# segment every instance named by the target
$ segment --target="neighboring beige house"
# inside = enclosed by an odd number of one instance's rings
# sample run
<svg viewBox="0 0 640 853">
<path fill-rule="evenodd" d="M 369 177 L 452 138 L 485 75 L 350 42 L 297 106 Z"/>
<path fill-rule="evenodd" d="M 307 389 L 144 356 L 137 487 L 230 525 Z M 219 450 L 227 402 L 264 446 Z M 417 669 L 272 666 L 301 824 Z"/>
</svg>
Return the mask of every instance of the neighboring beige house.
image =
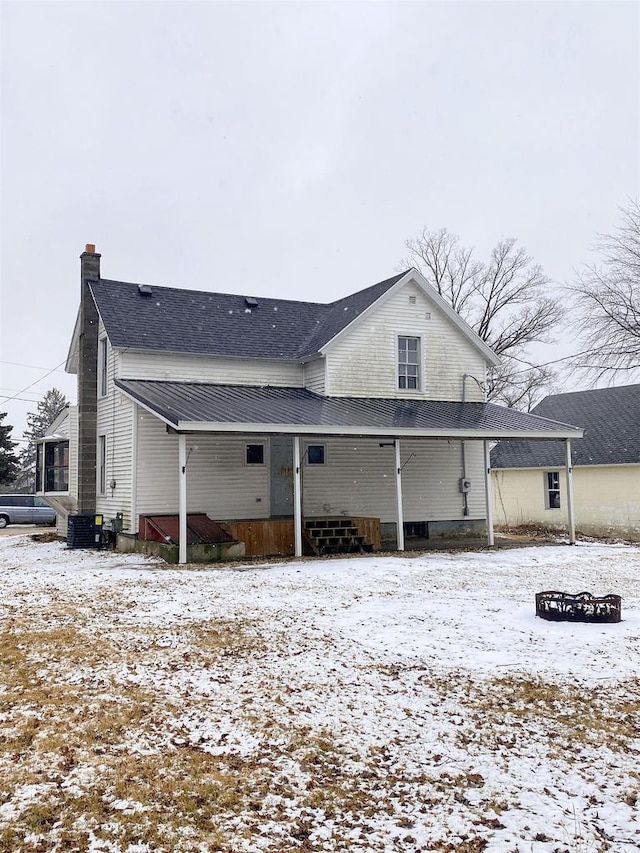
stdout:
<svg viewBox="0 0 640 853">
<path fill-rule="evenodd" d="M 640 541 L 640 384 L 561 394 L 548 396 L 533 410 L 534 414 L 582 426 L 585 437 L 573 446 L 573 487 L 576 530 L 588 535 L 620 537 Z M 533 524 L 553 529 L 566 526 L 566 490 L 564 446 L 558 442 L 501 441 L 491 452 L 493 482 L 494 516 L 496 524 L 510 527 Z"/>
<path fill-rule="evenodd" d="M 312 553 L 382 547 L 403 549 L 442 535 L 486 532 L 491 543 L 489 443 L 501 438 L 568 439 L 581 437 L 578 429 L 485 402 L 485 371 L 498 363 L 497 356 L 413 268 L 329 304 L 135 284 L 101 278 L 99 254 L 90 245 L 81 257 L 81 302 L 66 369 L 78 375 L 78 408 L 68 413 L 69 463 L 66 492 L 56 492 L 44 478 L 40 494 L 76 505 L 78 517 L 97 513 L 118 523 L 122 548 L 164 529 L 167 541 L 179 542 L 180 561 L 185 562 L 192 515 L 199 514 L 219 523 L 251 554 Z"/>
</svg>

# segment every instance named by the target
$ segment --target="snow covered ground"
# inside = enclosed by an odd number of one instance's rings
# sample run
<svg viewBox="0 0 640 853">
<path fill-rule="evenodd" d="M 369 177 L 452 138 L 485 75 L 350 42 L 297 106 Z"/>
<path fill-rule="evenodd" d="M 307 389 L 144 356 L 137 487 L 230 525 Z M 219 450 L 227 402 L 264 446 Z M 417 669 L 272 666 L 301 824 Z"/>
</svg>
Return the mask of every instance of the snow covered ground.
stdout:
<svg viewBox="0 0 640 853">
<path fill-rule="evenodd" d="M 146 851 L 501 851 L 535 853 L 640 850 L 640 549 L 626 546 L 564 545 L 463 553 L 363 557 L 212 569 L 175 569 L 139 556 L 67 550 L 59 541 L 42 545 L 22 535 L 0 539 L 2 641 L 0 699 L 0 850 L 82 850 L 139 853 Z M 535 618 L 534 593 L 547 588 L 623 596 L 623 622 L 611 625 L 552 623 Z"/>
</svg>

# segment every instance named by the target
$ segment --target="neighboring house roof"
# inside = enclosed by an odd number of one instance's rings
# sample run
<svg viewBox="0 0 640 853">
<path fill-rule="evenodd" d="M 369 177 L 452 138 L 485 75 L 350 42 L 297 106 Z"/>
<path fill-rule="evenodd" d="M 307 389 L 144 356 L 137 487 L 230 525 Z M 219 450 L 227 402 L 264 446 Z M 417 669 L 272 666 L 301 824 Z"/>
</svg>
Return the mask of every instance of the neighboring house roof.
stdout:
<svg viewBox="0 0 640 853">
<path fill-rule="evenodd" d="M 627 386 L 575 392 L 548 396 L 532 411 L 537 415 L 578 424 L 584 428 L 584 438 L 572 447 L 573 465 L 640 464 L 640 384 Z M 565 445 L 554 442 L 539 444 L 526 441 L 502 442 L 491 453 L 491 463 L 494 468 L 562 467 L 565 463 Z"/>
<path fill-rule="evenodd" d="M 428 283 L 419 271 L 411 269 L 331 303 L 306 302 L 142 285 L 105 279 L 88 282 L 112 347 L 226 357 L 277 359 L 296 361 L 312 358 L 397 288 L 412 280 L 478 350 L 489 364 L 499 364 L 499 358 Z M 67 362 L 67 369 L 74 373 L 76 365 L 79 326 L 77 321 Z"/>
<path fill-rule="evenodd" d="M 263 386 L 239 386 L 165 381 L 116 379 L 116 385 L 137 402 L 175 428 L 187 431 L 286 433 L 326 435 L 417 436 L 495 438 L 517 434 L 546 439 L 555 436 L 580 438 L 581 430 L 525 413 L 486 403 L 469 403 L 382 398 L 324 397 L 306 389 Z"/>
<path fill-rule="evenodd" d="M 89 284 L 112 347 L 143 349 L 234 357 L 296 360 L 317 353 L 322 346 L 348 325 L 404 276 L 406 271 L 335 302 L 327 304 L 260 297 L 253 299 L 238 295 L 141 285 L 102 279 Z M 143 296 L 145 288 L 151 292 Z"/>
</svg>

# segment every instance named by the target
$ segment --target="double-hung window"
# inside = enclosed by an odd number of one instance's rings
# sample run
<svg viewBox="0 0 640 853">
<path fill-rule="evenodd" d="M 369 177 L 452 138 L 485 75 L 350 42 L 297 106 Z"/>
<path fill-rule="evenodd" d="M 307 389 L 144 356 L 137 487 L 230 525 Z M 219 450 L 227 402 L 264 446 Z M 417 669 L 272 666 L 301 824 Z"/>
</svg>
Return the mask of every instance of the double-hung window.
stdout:
<svg viewBox="0 0 640 853">
<path fill-rule="evenodd" d="M 108 388 L 107 382 L 108 378 L 108 357 L 107 338 L 102 336 L 99 341 L 98 358 L 99 362 L 98 367 L 98 392 L 100 397 L 106 396 Z"/>
<path fill-rule="evenodd" d="M 560 475 L 558 471 L 551 471 L 549 472 L 545 472 L 545 504 L 547 509 L 560 508 Z"/>
<path fill-rule="evenodd" d="M 420 365 L 420 341 L 419 337 L 407 336 L 398 336 L 398 388 L 402 390 L 419 390 L 421 386 Z"/>
<path fill-rule="evenodd" d="M 106 494 L 106 475 L 107 453 L 107 439 L 106 435 L 99 435 L 98 440 L 98 494 Z"/>
</svg>

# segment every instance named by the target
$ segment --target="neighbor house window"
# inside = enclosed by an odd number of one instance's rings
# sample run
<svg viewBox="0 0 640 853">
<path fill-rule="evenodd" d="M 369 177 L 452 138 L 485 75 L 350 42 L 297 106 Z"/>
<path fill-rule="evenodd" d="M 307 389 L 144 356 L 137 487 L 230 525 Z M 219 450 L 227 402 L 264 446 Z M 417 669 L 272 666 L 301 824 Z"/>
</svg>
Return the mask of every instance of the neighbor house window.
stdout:
<svg viewBox="0 0 640 853">
<path fill-rule="evenodd" d="M 105 435 L 101 435 L 98 439 L 98 490 L 100 494 L 106 494 L 106 470 L 107 448 L 107 439 Z"/>
<path fill-rule="evenodd" d="M 99 367 L 98 371 L 99 391 L 99 396 L 103 397 L 107 395 L 108 359 L 107 358 L 107 340 L 105 336 L 99 340 Z"/>
<path fill-rule="evenodd" d="M 264 454 L 265 448 L 264 444 L 247 444 L 246 449 L 245 460 L 247 465 L 264 465 Z"/>
<path fill-rule="evenodd" d="M 69 487 L 69 442 L 65 440 L 42 443 L 37 446 L 36 465 L 36 491 L 55 492 L 67 492 Z"/>
<path fill-rule="evenodd" d="M 398 336 L 398 389 L 417 390 L 420 388 L 420 340 L 418 337 Z"/>
<path fill-rule="evenodd" d="M 326 458 L 326 449 L 324 444 L 311 444 L 307 446 L 307 463 L 310 465 L 324 465 Z"/>
<path fill-rule="evenodd" d="M 560 508 L 560 477 L 559 472 L 545 472 L 545 498 L 546 508 L 551 509 L 556 508 Z"/>
</svg>

